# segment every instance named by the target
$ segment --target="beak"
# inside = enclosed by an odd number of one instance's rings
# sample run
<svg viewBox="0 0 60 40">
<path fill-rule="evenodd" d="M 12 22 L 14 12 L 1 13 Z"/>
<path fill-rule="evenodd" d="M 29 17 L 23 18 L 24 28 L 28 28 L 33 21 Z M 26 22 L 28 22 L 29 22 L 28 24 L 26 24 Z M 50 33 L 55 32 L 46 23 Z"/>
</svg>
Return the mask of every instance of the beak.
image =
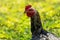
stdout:
<svg viewBox="0 0 60 40">
<path fill-rule="evenodd" d="M 25 10 L 24 13 L 26 13 Z"/>
<path fill-rule="evenodd" d="M 26 11 L 23 12 L 26 13 Z"/>
</svg>

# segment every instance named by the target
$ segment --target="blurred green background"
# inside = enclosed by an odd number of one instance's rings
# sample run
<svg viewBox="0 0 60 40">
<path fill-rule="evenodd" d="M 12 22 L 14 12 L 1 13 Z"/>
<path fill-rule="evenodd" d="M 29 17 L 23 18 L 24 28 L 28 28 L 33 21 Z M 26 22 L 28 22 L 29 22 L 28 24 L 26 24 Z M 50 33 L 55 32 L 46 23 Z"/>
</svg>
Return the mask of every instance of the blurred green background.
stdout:
<svg viewBox="0 0 60 40">
<path fill-rule="evenodd" d="M 58 37 L 60 37 L 60 0 L 0 0 L 0 39 L 3 40 L 30 40 L 31 39 L 31 35 L 30 28 L 31 28 L 30 24 L 30 20 L 24 13 L 24 9 L 26 5 L 31 4 L 33 7 L 34 9 L 35 7 L 36 11 L 37 9 L 40 14 L 42 23 L 44 29 L 52 33 L 53 33 Z"/>
</svg>

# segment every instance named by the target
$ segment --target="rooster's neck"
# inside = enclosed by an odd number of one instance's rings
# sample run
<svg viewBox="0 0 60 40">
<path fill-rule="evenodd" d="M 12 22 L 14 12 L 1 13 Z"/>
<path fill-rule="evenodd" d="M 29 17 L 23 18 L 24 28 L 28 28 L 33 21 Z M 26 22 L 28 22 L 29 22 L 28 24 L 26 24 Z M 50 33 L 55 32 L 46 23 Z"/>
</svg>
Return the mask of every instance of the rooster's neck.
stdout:
<svg viewBox="0 0 60 40">
<path fill-rule="evenodd" d="M 31 31 L 33 35 L 34 32 L 39 33 L 40 33 L 42 29 L 42 25 L 40 17 L 38 12 L 37 11 L 35 15 L 31 17 Z"/>
</svg>

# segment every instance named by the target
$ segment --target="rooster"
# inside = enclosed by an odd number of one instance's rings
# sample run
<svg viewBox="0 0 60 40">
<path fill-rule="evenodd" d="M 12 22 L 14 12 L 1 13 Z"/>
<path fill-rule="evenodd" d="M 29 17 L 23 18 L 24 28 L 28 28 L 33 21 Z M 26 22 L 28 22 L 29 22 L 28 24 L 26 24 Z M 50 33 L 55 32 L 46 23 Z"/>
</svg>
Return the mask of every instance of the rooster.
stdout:
<svg viewBox="0 0 60 40">
<path fill-rule="evenodd" d="M 25 8 L 25 12 L 28 17 L 30 17 L 31 21 L 31 27 L 32 39 L 30 40 L 59 40 L 59 38 L 57 38 L 54 34 L 50 33 L 47 31 L 43 29 L 41 21 L 39 14 L 39 13 L 36 9 L 32 8 L 32 6 L 31 5 L 27 5 Z"/>
</svg>

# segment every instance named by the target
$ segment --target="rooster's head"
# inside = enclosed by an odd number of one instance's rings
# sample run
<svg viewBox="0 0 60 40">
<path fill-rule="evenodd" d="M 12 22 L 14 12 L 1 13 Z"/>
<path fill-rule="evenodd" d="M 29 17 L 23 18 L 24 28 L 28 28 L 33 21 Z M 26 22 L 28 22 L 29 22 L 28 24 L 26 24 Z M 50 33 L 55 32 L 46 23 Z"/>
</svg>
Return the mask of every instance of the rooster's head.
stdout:
<svg viewBox="0 0 60 40">
<path fill-rule="evenodd" d="M 28 17 L 32 17 L 35 13 L 35 11 L 32 7 L 31 5 L 27 5 L 26 7 L 25 5 L 25 13 L 26 13 Z"/>
</svg>

